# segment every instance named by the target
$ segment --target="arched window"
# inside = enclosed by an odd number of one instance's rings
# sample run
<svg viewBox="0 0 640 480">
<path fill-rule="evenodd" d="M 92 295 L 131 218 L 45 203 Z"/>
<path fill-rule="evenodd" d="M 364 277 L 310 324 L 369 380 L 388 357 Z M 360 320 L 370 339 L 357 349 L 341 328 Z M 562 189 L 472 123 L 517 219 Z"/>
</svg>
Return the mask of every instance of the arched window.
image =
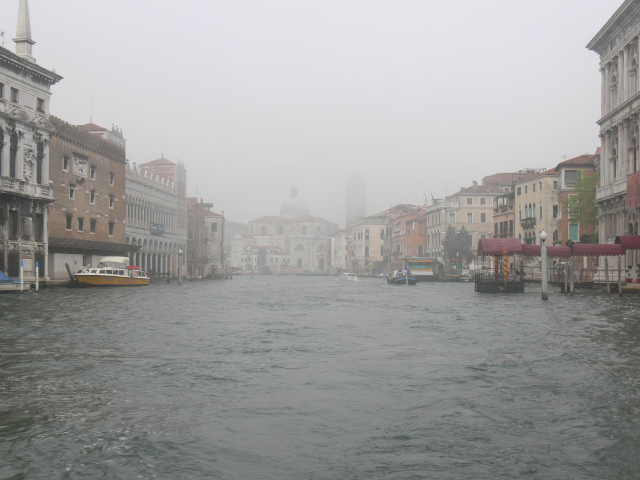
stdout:
<svg viewBox="0 0 640 480">
<path fill-rule="evenodd" d="M 370 250 L 369 246 L 365 246 L 365 251 L 364 255 L 365 257 L 369 257 L 369 254 Z"/>
<path fill-rule="evenodd" d="M 16 178 L 17 166 L 18 137 L 19 136 L 15 133 L 10 136 L 10 159 L 9 176 L 12 178 Z"/>
<path fill-rule="evenodd" d="M 365 232 L 365 240 L 369 240 L 369 229 L 366 229 Z"/>
</svg>

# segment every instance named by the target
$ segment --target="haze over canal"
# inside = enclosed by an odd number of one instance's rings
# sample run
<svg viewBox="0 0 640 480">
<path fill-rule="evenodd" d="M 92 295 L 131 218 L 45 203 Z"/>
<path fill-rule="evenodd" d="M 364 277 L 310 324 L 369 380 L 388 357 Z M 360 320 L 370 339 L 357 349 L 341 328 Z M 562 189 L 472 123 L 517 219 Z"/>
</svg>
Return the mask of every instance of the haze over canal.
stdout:
<svg viewBox="0 0 640 480">
<path fill-rule="evenodd" d="M 637 478 L 640 471 L 640 329 L 638 325 L 639 297 L 581 293 L 569 298 L 553 291 L 548 302 L 540 301 L 540 290 L 529 286 L 523 295 L 476 295 L 471 284 L 420 284 L 414 287 L 390 287 L 380 278 L 345 283 L 329 277 L 285 277 L 236 277 L 231 281 L 155 284 L 148 288 L 89 290 L 55 289 L 0 297 L 0 478 L 242 479 L 503 478 Z"/>
</svg>

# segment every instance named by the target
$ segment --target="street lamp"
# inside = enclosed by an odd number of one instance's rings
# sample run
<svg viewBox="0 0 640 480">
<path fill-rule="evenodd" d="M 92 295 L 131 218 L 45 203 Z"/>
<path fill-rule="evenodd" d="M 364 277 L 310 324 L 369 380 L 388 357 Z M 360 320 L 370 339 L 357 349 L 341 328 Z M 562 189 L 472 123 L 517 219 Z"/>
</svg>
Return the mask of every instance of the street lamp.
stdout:
<svg viewBox="0 0 640 480">
<path fill-rule="evenodd" d="M 547 255 L 547 249 L 545 243 L 546 238 L 547 240 L 547 232 L 543 229 L 539 235 L 541 242 L 541 274 L 542 296 L 542 300 L 548 300 L 548 288 Z"/>
<path fill-rule="evenodd" d="M 178 271 L 178 284 L 181 284 L 181 274 L 182 256 L 182 249 L 179 249 L 178 254 L 179 254 Z"/>
</svg>

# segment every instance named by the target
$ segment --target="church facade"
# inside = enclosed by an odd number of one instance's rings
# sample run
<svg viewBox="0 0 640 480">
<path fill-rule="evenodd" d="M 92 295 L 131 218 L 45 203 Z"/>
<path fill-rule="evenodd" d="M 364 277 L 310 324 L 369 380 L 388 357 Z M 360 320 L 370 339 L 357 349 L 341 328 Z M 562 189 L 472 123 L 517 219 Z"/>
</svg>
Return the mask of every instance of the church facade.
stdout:
<svg viewBox="0 0 640 480">
<path fill-rule="evenodd" d="M 250 245 L 258 263 L 254 268 L 265 273 L 296 273 L 300 272 L 317 273 L 326 273 L 330 266 L 331 255 L 328 246 L 328 238 L 338 230 L 338 224 L 322 218 L 310 215 L 307 202 L 298 195 L 298 190 L 294 187 L 289 198 L 281 206 L 279 216 L 265 216 L 249 222 L 249 237 L 244 237 L 242 241 L 251 242 L 244 246 Z M 278 265 L 269 263 L 270 256 L 257 254 L 261 248 L 268 251 L 270 247 L 278 247 Z M 265 264 L 260 264 L 262 259 L 266 259 Z"/>
</svg>

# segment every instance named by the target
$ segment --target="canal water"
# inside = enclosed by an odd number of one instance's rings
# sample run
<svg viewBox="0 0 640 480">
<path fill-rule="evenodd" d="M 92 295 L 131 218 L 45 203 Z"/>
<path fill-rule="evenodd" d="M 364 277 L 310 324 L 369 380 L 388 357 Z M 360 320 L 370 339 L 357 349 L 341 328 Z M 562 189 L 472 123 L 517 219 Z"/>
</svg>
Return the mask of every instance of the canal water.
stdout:
<svg viewBox="0 0 640 480">
<path fill-rule="evenodd" d="M 525 295 L 478 295 L 471 284 L 422 284 L 412 287 L 387 285 L 383 278 L 345 282 L 329 277 L 257 276 L 220 281 L 155 284 L 147 288 L 86 290 L 50 289 L 37 293 L 0 296 L 0 479 L 205 479 L 509 479 L 522 477 L 540 479 L 634 479 L 640 477 L 640 296 L 609 296 L 601 292 L 578 293 L 575 297 L 552 293 L 548 302 L 541 302 L 539 286 L 528 286 Z"/>
</svg>

